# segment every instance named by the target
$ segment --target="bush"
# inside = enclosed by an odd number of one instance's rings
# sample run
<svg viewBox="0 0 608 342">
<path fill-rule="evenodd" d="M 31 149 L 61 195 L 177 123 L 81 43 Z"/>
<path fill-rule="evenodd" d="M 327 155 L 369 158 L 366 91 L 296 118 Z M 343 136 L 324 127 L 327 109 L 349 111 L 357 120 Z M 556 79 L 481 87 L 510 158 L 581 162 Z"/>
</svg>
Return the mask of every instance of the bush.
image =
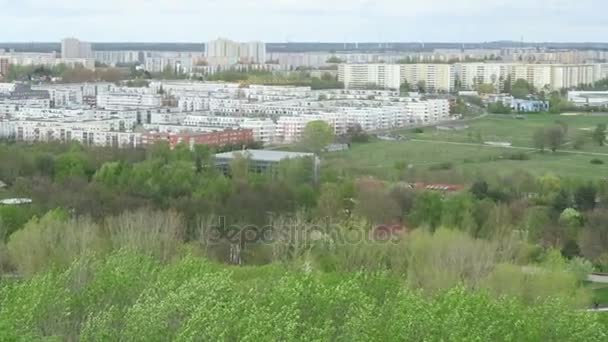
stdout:
<svg viewBox="0 0 608 342">
<path fill-rule="evenodd" d="M 414 130 L 413 128 L 413 133 L 419 134 L 424 133 L 424 130 L 421 128 L 415 128 Z"/>
<path fill-rule="evenodd" d="M 507 156 L 507 159 L 512 160 L 521 161 L 530 160 L 530 155 L 527 153 L 523 152 L 519 151 L 521 152 L 516 152 L 512 153 Z"/>
<path fill-rule="evenodd" d="M 430 166 L 429 169 L 431 171 L 449 170 L 453 169 L 454 165 L 453 163 L 449 162 L 444 162 L 442 163 Z"/>
<path fill-rule="evenodd" d="M 596 165 L 603 165 L 604 163 L 604 161 L 600 159 L 595 158 L 590 161 L 591 164 Z"/>
</svg>

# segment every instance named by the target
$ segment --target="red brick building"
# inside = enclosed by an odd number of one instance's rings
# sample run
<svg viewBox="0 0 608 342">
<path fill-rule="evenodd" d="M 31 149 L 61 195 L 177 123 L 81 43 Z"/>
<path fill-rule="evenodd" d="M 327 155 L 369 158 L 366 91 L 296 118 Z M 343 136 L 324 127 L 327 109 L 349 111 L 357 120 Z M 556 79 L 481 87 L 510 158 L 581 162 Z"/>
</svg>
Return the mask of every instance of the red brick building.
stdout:
<svg viewBox="0 0 608 342">
<path fill-rule="evenodd" d="M 191 147 L 195 145 L 205 145 L 219 147 L 229 145 L 247 144 L 254 141 L 253 135 L 253 131 L 249 129 L 234 129 L 230 130 L 204 133 L 158 133 L 150 132 L 142 135 L 142 145 L 150 145 L 160 141 L 167 141 L 172 149 L 181 143 Z"/>
</svg>

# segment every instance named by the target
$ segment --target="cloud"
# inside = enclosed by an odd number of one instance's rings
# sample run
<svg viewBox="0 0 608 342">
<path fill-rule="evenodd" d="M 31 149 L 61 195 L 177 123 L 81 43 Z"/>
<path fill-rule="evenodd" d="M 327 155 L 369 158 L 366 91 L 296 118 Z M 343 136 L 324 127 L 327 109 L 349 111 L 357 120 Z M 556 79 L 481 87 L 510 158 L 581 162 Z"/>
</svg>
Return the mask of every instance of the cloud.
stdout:
<svg viewBox="0 0 608 342">
<path fill-rule="evenodd" d="M 203 41 L 219 36 L 225 36 L 237 39 L 260 39 L 268 41 L 300 40 L 307 41 L 373 41 L 378 40 L 421 41 L 468 41 L 516 39 L 523 35 L 535 40 L 557 41 L 572 40 L 604 40 L 607 33 L 602 15 L 608 7 L 604 0 L 346 0 L 102 0 L 94 1 L 72 0 L 0 0 L 0 23 L 12 29 L 4 32 L 1 39 L 12 41 L 56 41 L 65 36 L 75 36 L 92 41 Z"/>
</svg>

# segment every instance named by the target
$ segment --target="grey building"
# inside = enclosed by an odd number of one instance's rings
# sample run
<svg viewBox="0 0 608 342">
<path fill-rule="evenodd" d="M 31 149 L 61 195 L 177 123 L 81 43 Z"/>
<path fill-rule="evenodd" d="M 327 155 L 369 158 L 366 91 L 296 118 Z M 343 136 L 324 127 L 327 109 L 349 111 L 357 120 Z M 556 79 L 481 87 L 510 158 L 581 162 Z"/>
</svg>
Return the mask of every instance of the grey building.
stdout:
<svg viewBox="0 0 608 342">
<path fill-rule="evenodd" d="M 281 161 L 293 159 L 306 158 L 312 158 L 312 171 L 316 182 L 318 179 L 320 168 L 320 159 L 313 153 L 308 153 L 281 151 L 263 150 L 245 150 L 243 151 L 235 151 L 217 154 L 215 156 L 215 163 L 216 167 L 226 173 L 229 173 L 230 165 L 235 158 L 242 157 L 246 158 L 249 162 L 249 167 L 251 171 L 258 172 L 265 172 L 277 166 Z"/>
</svg>

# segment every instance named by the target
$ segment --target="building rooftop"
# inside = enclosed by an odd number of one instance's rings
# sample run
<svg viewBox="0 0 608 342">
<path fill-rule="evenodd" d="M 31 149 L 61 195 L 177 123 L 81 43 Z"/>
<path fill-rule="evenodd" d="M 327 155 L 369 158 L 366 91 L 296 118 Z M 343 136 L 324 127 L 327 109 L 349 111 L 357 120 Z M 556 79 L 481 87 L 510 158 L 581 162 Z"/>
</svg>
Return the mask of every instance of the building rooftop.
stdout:
<svg viewBox="0 0 608 342">
<path fill-rule="evenodd" d="M 290 159 L 308 157 L 313 157 L 316 155 L 313 153 L 309 153 L 293 152 L 283 151 L 261 150 L 246 150 L 244 151 L 235 151 L 218 154 L 215 155 L 216 158 L 223 159 L 234 159 L 238 154 L 242 154 L 243 156 L 247 157 L 252 160 L 260 161 L 275 162 L 279 162 L 283 160 Z"/>
</svg>

